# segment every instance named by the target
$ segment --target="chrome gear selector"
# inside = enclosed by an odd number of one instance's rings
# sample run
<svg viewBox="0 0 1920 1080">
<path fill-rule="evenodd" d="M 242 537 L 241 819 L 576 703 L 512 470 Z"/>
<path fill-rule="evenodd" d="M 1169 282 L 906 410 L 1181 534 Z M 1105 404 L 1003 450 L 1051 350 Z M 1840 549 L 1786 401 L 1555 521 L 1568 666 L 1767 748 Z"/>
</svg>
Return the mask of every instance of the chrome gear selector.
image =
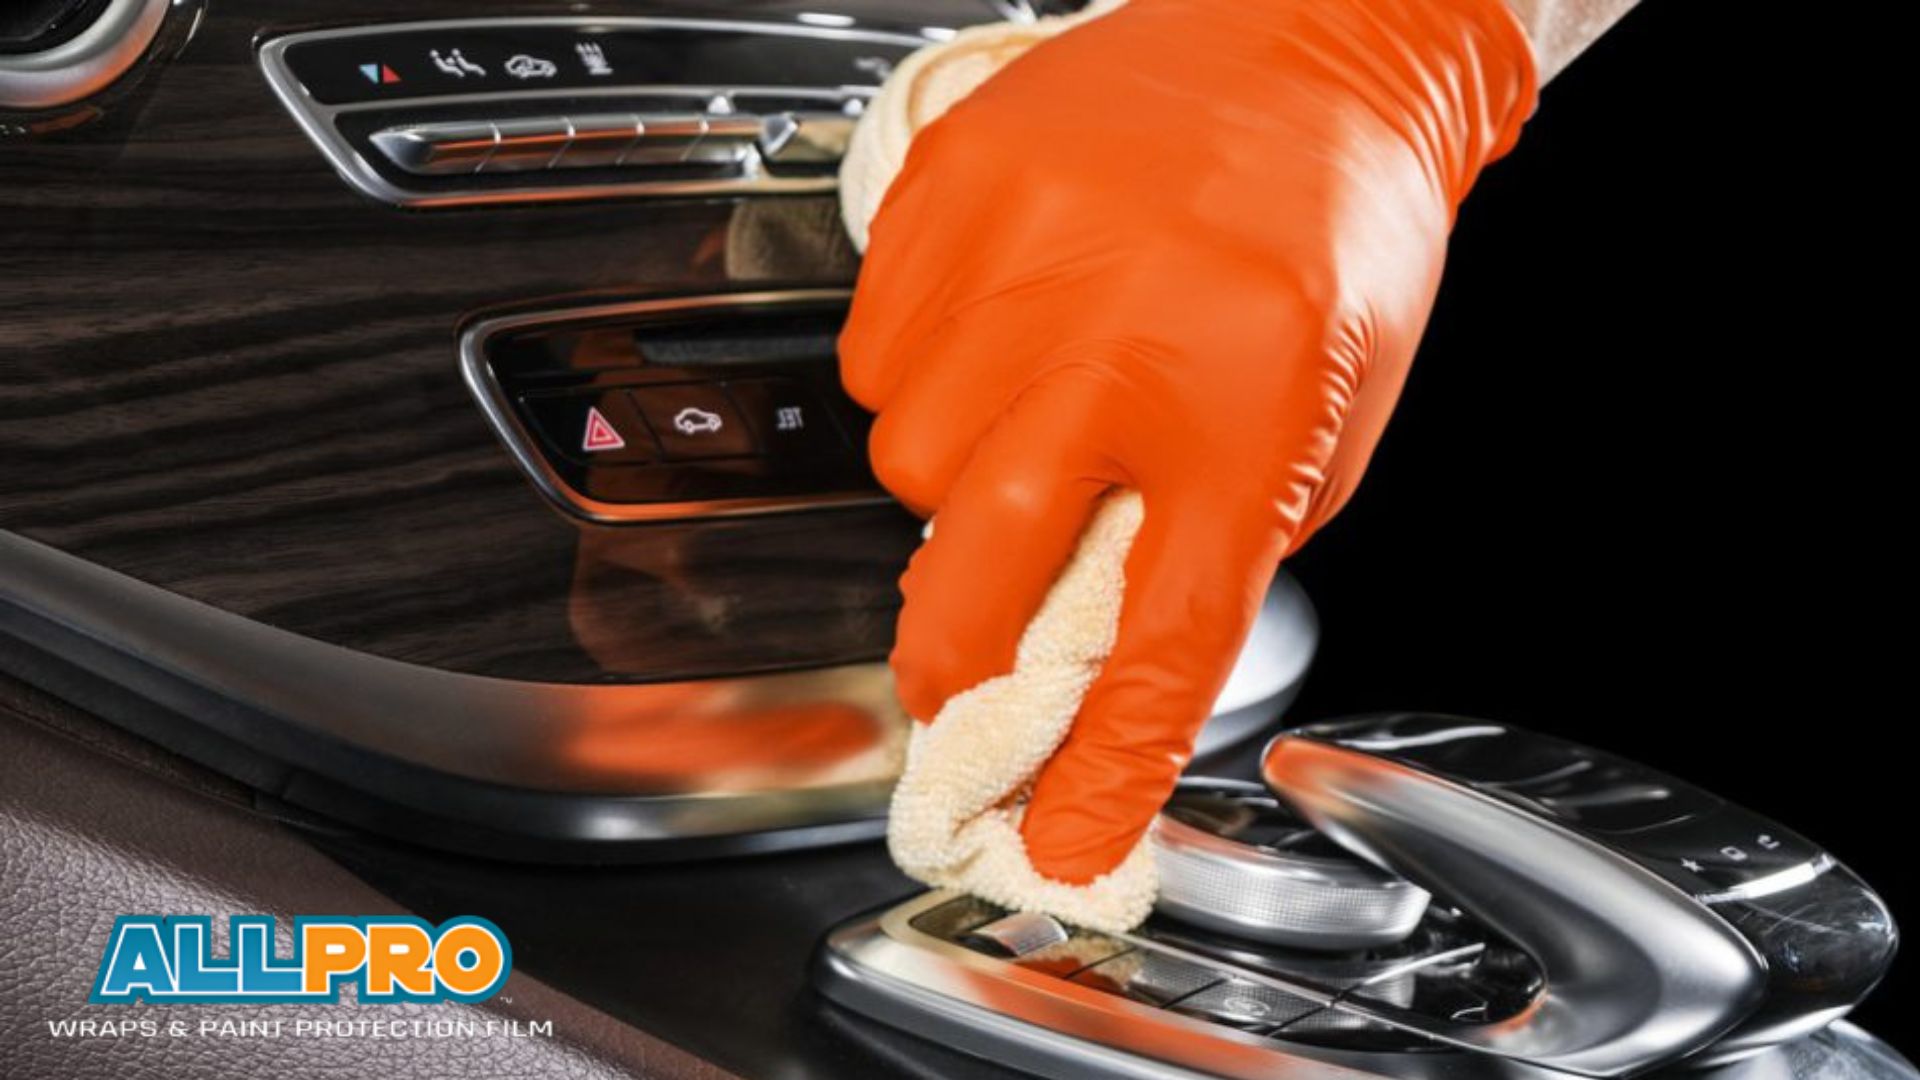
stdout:
<svg viewBox="0 0 1920 1080">
<path fill-rule="evenodd" d="M 1898 935 L 1884 903 L 1855 875 L 1803 837 L 1693 786 L 1601 751 L 1500 724 L 1432 714 L 1402 713 L 1311 727 L 1280 736 L 1267 748 L 1262 767 L 1264 781 L 1325 835 L 1380 866 L 1419 881 L 1515 944 L 1542 965 L 1545 988 L 1525 1022 L 1492 1027 L 1444 1026 L 1447 1038 L 1500 1054 L 1593 1075 L 1614 1075 L 1711 1045 L 1710 1060 L 1726 1060 L 1816 1030 L 1844 1014 L 1876 984 L 1894 955 Z"/>
<path fill-rule="evenodd" d="M 1184 781 L 1157 821 L 1152 839 L 1160 880 L 1156 910 L 1173 918 L 1250 940 L 1313 950 L 1349 950 L 1396 944 L 1413 933 L 1430 900 L 1428 892 L 1337 847 L 1283 805 L 1261 784 L 1223 780 Z"/>
<path fill-rule="evenodd" d="M 1494 722 L 1401 712 L 1298 728 L 1276 737 L 1262 757 L 1260 781 L 1187 780 L 1169 803 L 1152 836 L 1163 884 L 1155 916 L 1133 934 L 1101 934 L 949 892 L 931 892 L 833 930 L 819 952 L 815 978 L 829 999 L 875 1018 L 1017 1068 L 1046 1075 L 1253 1076 L 1342 1073 L 1411 1079 L 1639 1076 L 1721 1064 L 1757 1078 L 1847 1075 L 1869 1080 L 1920 1080 L 1897 1053 L 1839 1019 L 1879 981 L 1898 940 L 1886 906 L 1857 876 L 1801 836 L 1694 786 L 1603 752 Z"/>
</svg>

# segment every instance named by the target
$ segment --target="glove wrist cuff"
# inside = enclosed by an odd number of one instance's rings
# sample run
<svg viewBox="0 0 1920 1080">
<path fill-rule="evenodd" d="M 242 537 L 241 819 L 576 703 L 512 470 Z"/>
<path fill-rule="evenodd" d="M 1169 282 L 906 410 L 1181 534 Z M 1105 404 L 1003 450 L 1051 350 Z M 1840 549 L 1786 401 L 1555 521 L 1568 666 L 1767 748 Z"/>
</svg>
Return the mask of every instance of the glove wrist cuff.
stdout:
<svg viewBox="0 0 1920 1080">
<path fill-rule="evenodd" d="M 1484 166 L 1511 150 L 1537 102 L 1539 77 L 1534 51 L 1519 17 L 1500 0 L 1202 0 L 1133 0 L 1125 7 L 1174 23 L 1200 18 L 1211 24 L 1208 39 L 1231 43 L 1243 62 L 1257 55 L 1295 76 L 1322 80 L 1360 98 L 1423 158 L 1424 168 L 1442 190 L 1450 211 L 1458 206 Z"/>
<path fill-rule="evenodd" d="M 1518 16 L 1504 0 L 1446 0 L 1433 6 L 1458 11 L 1463 20 L 1460 59 L 1462 74 L 1468 76 L 1452 87 L 1454 102 L 1469 134 L 1452 178 L 1453 205 L 1458 206 L 1484 166 L 1507 154 L 1517 142 L 1523 126 L 1537 107 L 1540 80 L 1537 56 Z"/>
</svg>

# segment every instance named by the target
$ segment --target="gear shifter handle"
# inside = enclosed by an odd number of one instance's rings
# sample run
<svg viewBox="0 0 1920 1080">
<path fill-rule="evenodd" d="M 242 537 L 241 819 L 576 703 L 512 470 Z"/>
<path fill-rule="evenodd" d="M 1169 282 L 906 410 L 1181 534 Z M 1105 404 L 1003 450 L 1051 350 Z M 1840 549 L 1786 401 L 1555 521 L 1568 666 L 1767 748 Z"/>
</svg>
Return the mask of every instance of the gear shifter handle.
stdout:
<svg viewBox="0 0 1920 1080">
<path fill-rule="evenodd" d="M 1281 798 L 1334 841 L 1469 912 L 1531 955 L 1546 975 L 1535 1006 L 1506 1024 L 1470 1026 L 1410 1014 L 1395 1021 L 1463 1046 L 1586 1075 L 1618 1076 L 1691 1054 L 1705 1061 L 1725 1060 L 1804 1034 L 1842 1015 L 1875 984 L 1894 954 L 1897 936 L 1885 905 L 1853 874 L 1801 837 L 1690 785 L 1600 751 L 1495 723 L 1429 714 L 1398 713 L 1299 729 L 1278 737 L 1265 752 L 1262 777 Z"/>
</svg>

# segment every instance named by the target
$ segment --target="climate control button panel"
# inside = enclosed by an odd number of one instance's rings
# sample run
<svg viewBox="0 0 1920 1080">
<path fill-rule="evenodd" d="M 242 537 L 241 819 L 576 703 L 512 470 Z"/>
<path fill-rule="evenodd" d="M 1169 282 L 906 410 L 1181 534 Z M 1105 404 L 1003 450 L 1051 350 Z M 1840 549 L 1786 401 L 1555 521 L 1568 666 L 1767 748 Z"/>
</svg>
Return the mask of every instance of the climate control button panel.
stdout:
<svg viewBox="0 0 1920 1080">
<path fill-rule="evenodd" d="M 308 31 L 268 39 L 260 48 L 260 63 L 270 85 L 342 177 L 373 199 L 413 207 L 658 195 L 829 191 L 856 120 L 885 76 L 906 54 L 951 30 L 935 26 L 915 33 L 842 25 L 654 17 L 551 17 L 414 23 Z"/>
</svg>

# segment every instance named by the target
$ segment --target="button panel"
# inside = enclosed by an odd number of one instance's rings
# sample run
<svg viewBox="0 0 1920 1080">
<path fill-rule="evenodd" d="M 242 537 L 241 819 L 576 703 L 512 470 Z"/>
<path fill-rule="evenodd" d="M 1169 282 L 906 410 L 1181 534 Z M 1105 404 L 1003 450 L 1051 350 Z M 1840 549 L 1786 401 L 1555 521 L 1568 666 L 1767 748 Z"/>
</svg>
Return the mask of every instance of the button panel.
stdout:
<svg viewBox="0 0 1920 1080">
<path fill-rule="evenodd" d="M 677 165 L 687 161 L 703 135 L 706 125 L 703 116 L 690 114 L 654 114 L 638 118 L 642 127 L 641 135 L 618 163 L 622 167 Z"/>
<path fill-rule="evenodd" d="M 1741 890 L 1755 882 L 1791 873 L 1796 868 L 1814 866 L 1824 852 L 1802 837 L 1741 808 L 1725 804 L 1712 813 L 1673 822 L 1636 835 L 1629 854 L 1694 895 L 1710 895 Z"/>
<path fill-rule="evenodd" d="M 674 19 L 597 17 L 589 19 L 463 20 L 397 31 L 375 27 L 294 35 L 284 55 L 289 71 L 315 100 L 328 105 L 349 105 L 425 97 L 560 90 L 590 90 L 623 85 L 749 86 L 790 88 L 877 85 L 880 75 L 925 39 L 855 28 L 824 32 L 801 25 L 781 26 L 758 21 L 732 28 Z"/>
<path fill-rule="evenodd" d="M 1292 977 L 1291 961 L 1304 959 L 1310 970 L 1325 957 L 1269 946 L 1256 964 L 1243 942 L 1211 945 L 1171 935 L 1158 918 L 1130 936 L 1107 935 L 1061 924 L 1043 916 L 1012 913 L 975 897 L 948 894 L 944 901 L 929 904 L 930 896 L 913 904 L 923 908 L 909 923 L 914 931 L 1006 966 L 1039 973 L 1137 1005 L 1236 1031 L 1283 1041 L 1299 1040 L 1317 1045 L 1388 1049 L 1433 1048 L 1431 1040 L 1379 1019 L 1380 1014 L 1441 1011 L 1454 1022 L 1499 1022 L 1525 1009 L 1538 985 L 1526 971 L 1510 977 L 1475 968 L 1475 962 L 1493 952 L 1453 915 L 1440 911 L 1401 957 L 1375 956 L 1373 949 L 1344 957 L 1356 970 L 1384 966 L 1407 973 L 1399 990 L 1385 988 L 1388 978 L 1356 979 L 1338 987 Z M 1417 995 L 1412 988 L 1416 978 L 1435 984 Z M 1465 1002 L 1478 1007 L 1472 1016 L 1458 1015 Z"/>
<path fill-rule="evenodd" d="M 1225 977 L 1218 969 L 1192 962 L 1155 950 L 1136 950 L 1123 956 L 1113 958 L 1078 972 L 1073 978 L 1074 982 L 1158 1006 L 1165 1006 L 1222 982 Z"/>
<path fill-rule="evenodd" d="M 587 113 L 566 118 L 573 129 L 573 139 L 551 167 L 564 169 L 619 167 L 641 136 L 642 120 L 636 113 Z"/>
<path fill-rule="evenodd" d="M 1232 959 L 1217 953 L 1190 953 L 1162 946 L 1153 923 L 1128 935 L 1088 935 L 1111 943 L 1122 951 L 1067 975 L 1065 963 L 1039 971 L 1017 959 L 969 947 L 963 927 L 995 922 L 1007 912 L 983 901 L 945 890 L 920 894 L 886 910 L 861 915 L 827 931 L 812 967 L 815 984 L 830 1002 L 888 1025 L 996 1063 L 1046 1075 L 1167 1074 L 1247 1077 L 1331 1073 L 1376 1076 L 1472 1076 L 1489 1071 L 1542 1072 L 1538 1068 L 1498 1060 L 1353 1009 L 1342 1000 L 1241 971 Z"/>
<path fill-rule="evenodd" d="M 646 17 L 468 20 L 390 30 L 377 27 L 306 32 L 273 39 L 260 48 L 261 65 L 270 83 L 343 177 L 366 194 L 394 204 L 423 207 L 491 202 L 736 191 L 830 191 L 855 120 L 891 66 L 927 40 L 918 35 L 853 27 L 824 30 L 808 26 Z"/>
<path fill-rule="evenodd" d="M 415 176 L 429 176 L 601 168 L 643 169 L 685 165 L 732 170 L 742 168 L 756 148 L 778 147 L 766 160 L 781 163 L 838 164 L 853 122 L 837 116 L 833 120 L 846 128 L 830 148 L 827 134 L 816 127 L 800 130 L 786 117 L 765 120 L 747 115 L 706 116 L 692 113 L 589 113 L 576 116 L 542 116 L 400 124 L 373 131 L 367 138 L 395 167 Z"/>
<path fill-rule="evenodd" d="M 1323 1004 L 1269 985 L 1229 977 L 1170 1006 L 1178 1012 L 1249 1031 L 1266 1031 L 1281 1027 L 1321 1008 Z"/>
<path fill-rule="evenodd" d="M 486 413 L 538 490 L 571 513 L 606 522 L 768 511 L 832 503 L 885 501 L 861 450 L 871 419 L 842 391 L 832 344 L 844 317 L 846 290 L 811 290 L 797 293 L 672 299 L 489 320 L 472 328 L 462 337 L 462 363 Z"/>
<path fill-rule="evenodd" d="M 514 173 L 546 170 L 554 164 L 572 141 L 573 131 L 571 123 L 564 117 L 528 117 L 492 122 L 497 137 L 494 152 L 481 164 L 480 171 L 488 173 Z"/>
</svg>

